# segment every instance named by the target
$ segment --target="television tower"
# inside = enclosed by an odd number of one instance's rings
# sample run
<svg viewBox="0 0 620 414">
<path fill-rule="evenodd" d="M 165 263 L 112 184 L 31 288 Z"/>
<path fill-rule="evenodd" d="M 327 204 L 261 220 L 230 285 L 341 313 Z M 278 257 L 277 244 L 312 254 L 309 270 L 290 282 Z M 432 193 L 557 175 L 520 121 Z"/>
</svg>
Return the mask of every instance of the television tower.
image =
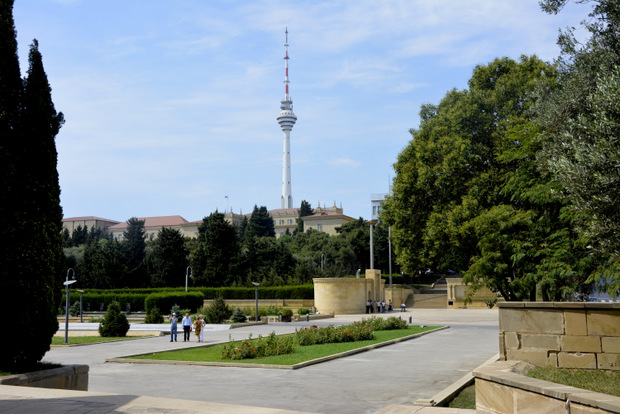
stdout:
<svg viewBox="0 0 620 414">
<path fill-rule="evenodd" d="M 285 55 L 284 59 L 285 67 L 285 77 L 284 81 L 285 89 L 284 99 L 281 103 L 280 107 L 281 111 L 277 116 L 277 120 L 283 132 L 283 178 L 282 185 L 281 208 L 293 208 L 293 203 L 291 185 L 291 172 L 290 149 L 290 133 L 297 119 L 293 111 L 292 100 L 289 94 L 289 89 L 288 62 L 289 58 L 288 53 L 288 31 L 286 27 L 285 34 L 286 38 L 285 43 Z"/>
</svg>

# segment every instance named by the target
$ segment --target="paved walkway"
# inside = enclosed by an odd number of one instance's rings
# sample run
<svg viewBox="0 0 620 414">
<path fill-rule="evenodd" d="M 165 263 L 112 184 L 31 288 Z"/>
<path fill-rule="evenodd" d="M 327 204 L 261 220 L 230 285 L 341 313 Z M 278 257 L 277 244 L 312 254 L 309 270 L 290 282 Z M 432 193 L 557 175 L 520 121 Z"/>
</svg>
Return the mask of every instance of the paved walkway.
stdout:
<svg viewBox="0 0 620 414">
<path fill-rule="evenodd" d="M 171 349 L 200 346 L 195 342 L 172 342 L 168 336 L 93 345 L 56 348 L 46 354 L 44 361 L 66 364 L 88 364 L 90 368 L 89 393 L 63 391 L 72 395 L 59 399 L 75 405 L 73 412 L 105 413 L 114 412 L 194 413 L 213 412 L 230 413 L 248 412 L 373 413 L 392 405 L 399 405 L 399 413 L 426 412 L 412 406 L 416 400 L 431 397 L 498 352 L 498 326 L 496 310 L 416 310 L 411 313 L 392 313 L 407 319 L 412 315 L 414 324 L 433 325 L 451 325 L 449 329 L 386 347 L 296 370 L 281 370 L 193 366 L 105 363 L 106 358 Z M 245 339 L 251 332 L 255 337 L 259 334 L 294 332 L 300 326 L 350 323 L 368 315 L 344 315 L 331 319 L 311 322 L 281 323 L 207 332 L 206 343 L 228 341 L 229 335 L 234 339 Z M 30 395 L 30 399 L 18 396 L 12 399 L 5 386 L 0 388 L 0 413 L 43 412 L 50 414 L 70 411 L 54 410 L 52 404 L 45 405 L 50 409 L 25 411 L 20 410 L 13 404 L 19 400 L 19 407 L 46 403 L 47 395 L 55 391 L 15 387 Z M 89 401 L 95 404 L 112 404 L 113 408 L 102 406 L 91 411 L 77 409 Z M 111 397 L 102 393 L 118 394 Z"/>
</svg>

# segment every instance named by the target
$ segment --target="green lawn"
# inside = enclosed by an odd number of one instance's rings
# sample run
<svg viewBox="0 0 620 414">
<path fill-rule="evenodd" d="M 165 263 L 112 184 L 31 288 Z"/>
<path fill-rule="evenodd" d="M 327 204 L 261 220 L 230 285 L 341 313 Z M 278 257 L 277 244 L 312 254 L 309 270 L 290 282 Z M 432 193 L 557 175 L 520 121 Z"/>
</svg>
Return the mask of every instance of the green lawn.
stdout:
<svg viewBox="0 0 620 414">
<path fill-rule="evenodd" d="M 135 359 L 208 362 L 227 362 L 256 364 L 285 365 L 289 366 L 315 359 L 320 358 L 363 347 L 376 344 L 435 329 L 438 327 L 426 326 L 422 328 L 418 326 L 409 326 L 408 329 L 375 332 L 375 340 L 307 346 L 295 346 L 293 354 L 281 355 L 261 358 L 238 360 L 224 360 L 220 359 L 223 344 L 218 345 L 152 354 L 135 357 L 130 358 Z"/>
<path fill-rule="evenodd" d="M 74 336 L 68 338 L 68 345 L 85 344 L 98 343 L 103 342 L 123 340 L 142 338 L 146 336 L 137 336 L 115 337 L 102 337 L 98 335 L 96 336 Z M 53 336 L 51 345 L 65 345 L 64 336 Z"/>
<path fill-rule="evenodd" d="M 469 409 L 475 409 L 475 385 L 473 384 L 462 389 L 449 404 L 448 407 L 452 408 Z"/>
<path fill-rule="evenodd" d="M 620 397 L 620 372 L 611 372 L 595 370 L 560 369 L 547 367 L 538 367 L 528 371 L 527 376 L 529 377 L 588 390 Z"/>
</svg>

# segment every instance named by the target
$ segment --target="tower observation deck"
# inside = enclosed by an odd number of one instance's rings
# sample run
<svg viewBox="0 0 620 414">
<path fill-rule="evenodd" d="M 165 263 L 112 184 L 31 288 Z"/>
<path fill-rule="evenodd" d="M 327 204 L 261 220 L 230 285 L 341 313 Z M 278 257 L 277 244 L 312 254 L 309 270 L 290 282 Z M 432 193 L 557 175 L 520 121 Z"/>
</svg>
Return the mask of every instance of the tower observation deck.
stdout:
<svg viewBox="0 0 620 414">
<path fill-rule="evenodd" d="M 288 63 L 289 59 L 288 52 L 288 31 L 287 28 L 285 32 L 286 38 L 285 45 L 285 55 L 284 59 L 285 67 L 285 77 L 284 81 L 285 89 L 284 99 L 281 103 L 280 107 L 281 111 L 277 116 L 277 120 L 283 132 L 283 174 L 282 185 L 281 208 L 293 208 L 291 177 L 290 142 L 290 133 L 293 127 L 296 122 L 297 118 L 293 111 L 293 103 L 289 93 L 289 84 Z"/>
</svg>

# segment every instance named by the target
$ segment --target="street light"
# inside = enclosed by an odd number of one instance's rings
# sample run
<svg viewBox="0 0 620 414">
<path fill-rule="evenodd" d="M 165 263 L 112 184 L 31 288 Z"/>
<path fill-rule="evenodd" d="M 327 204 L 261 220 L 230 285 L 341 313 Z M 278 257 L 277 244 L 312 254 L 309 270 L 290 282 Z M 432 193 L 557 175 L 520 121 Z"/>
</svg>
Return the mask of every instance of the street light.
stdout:
<svg viewBox="0 0 620 414">
<path fill-rule="evenodd" d="M 188 290 L 188 277 L 189 277 L 193 278 L 191 266 L 187 266 L 186 270 L 185 287 L 185 292 L 189 291 Z"/>
<path fill-rule="evenodd" d="M 69 295 L 70 289 L 70 285 L 76 282 L 75 277 L 75 272 L 73 268 L 69 268 L 67 271 L 66 280 L 63 284 L 65 285 L 66 293 L 66 307 L 65 312 L 66 316 L 65 321 L 65 339 L 64 343 L 68 345 L 68 336 L 69 314 L 70 300 Z M 72 278 L 74 280 L 69 280 L 69 273 L 73 271 Z"/>
<path fill-rule="evenodd" d="M 257 323 L 259 319 L 258 312 L 258 288 L 260 285 L 260 283 L 256 282 L 251 282 L 255 287 L 255 301 L 256 305 L 255 310 L 255 320 Z"/>
</svg>

